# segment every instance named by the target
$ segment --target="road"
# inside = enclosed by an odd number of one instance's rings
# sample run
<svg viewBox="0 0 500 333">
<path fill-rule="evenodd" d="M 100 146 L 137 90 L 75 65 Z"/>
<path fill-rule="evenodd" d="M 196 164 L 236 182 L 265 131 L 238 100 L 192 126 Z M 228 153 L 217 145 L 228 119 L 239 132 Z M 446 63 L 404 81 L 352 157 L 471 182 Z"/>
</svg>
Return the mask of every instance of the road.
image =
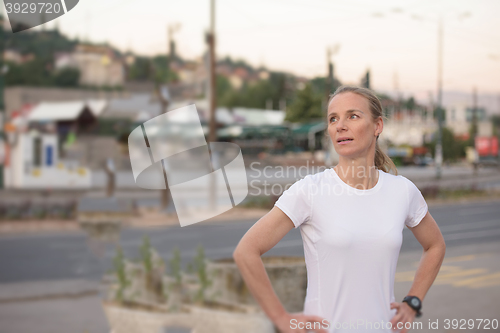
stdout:
<svg viewBox="0 0 500 333">
<path fill-rule="evenodd" d="M 112 259 L 115 254 L 115 247 L 110 243 L 102 253 L 94 253 L 84 233 L 51 233 L 39 235 L 0 236 L 0 283 L 27 281 L 62 279 L 82 279 L 99 280 L 104 272 L 112 268 Z M 126 257 L 138 257 L 143 236 L 148 235 L 152 245 L 167 262 L 170 258 L 173 248 L 178 247 L 181 251 L 183 260 L 187 262 L 193 257 L 199 244 L 203 245 L 208 258 L 215 259 L 229 257 L 242 236 L 255 221 L 237 221 L 230 224 L 226 222 L 213 225 L 197 224 L 182 228 L 178 226 L 128 229 L 122 231 L 120 243 Z M 449 247 L 481 242 L 500 241 L 500 205 L 496 203 L 474 204 L 430 207 L 430 212 L 438 223 Z M 282 255 L 303 256 L 302 243 L 299 230 L 294 228 L 267 255 Z M 417 250 L 421 247 L 408 229 L 404 227 L 401 252 Z"/>
<path fill-rule="evenodd" d="M 8 235 L 0 237 L 0 322 L 10 324 L 0 326 L 0 332 L 30 332 L 29 320 L 16 325 L 12 318 L 35 318 L 43 314 L 56 314 L 68 312 L 64 302 L 70 303 L 82 313 L 70 321 L 72 314 L 68 314 L 61 325 L 78 329 L 84 327 L 89 333 L 106 331 L 103 314 L 95 309 L 99 299 L 96 295 L 69 301 L 65 299 L 44 301 L 34 302 L 14 301 L 2 302 L 2 295 L 9 295 L 9 290 L 45 284 L 50 281 L 63 286 L 74 281 L 83 281 L 96 286 L 104 273 L 112 268 L 112 260 L 115 252 L 113 244 L 97 247 L 80 232 L 52 233 L 32 235 Z M 445 319 L 451 315 L 472 319 L 478 316 L 496 314 L 500 321 L 500 260 L 500 207 L 499 202 L 481 202 L 430 207 L 430 211 L 440 227 L 447 244 L 447 261 L 443 265 L 439 278 L 428 297 L 444 307 L 433 309 L 427 304 L 427 314 L 431 314 L 433 319 Z M 162 227 L 122 230 L 120 244 L 128 258 L 138 258 L 143 235 L 149 235 L 152 245 L 168 263 L 175 246 L 181 250 L 183 264 L 189 262 L 196 253 L 196 247 L 200 244 L 204 246 L 207 257 L 214 259 L 229 257 L 243 234 L 255 221 L 251 220 L 210 225 L 197 224 L 186 227 Z M 398 300 L 409 289 L 422 248 L 407 227 L 403 232 L 403 241 L 396 280 L 396 293 Z M 303 252 L 299 230 L 294 229 L 266 255 L 302 256 Z M 53 323 L 47 323 L 47 330 L 36 330 L 36 332 L 54 332 Z M 421 320 L 427 324 L 428 317 Z M 46 303 L 52 306 L 42 306 Z"/>
</svg>

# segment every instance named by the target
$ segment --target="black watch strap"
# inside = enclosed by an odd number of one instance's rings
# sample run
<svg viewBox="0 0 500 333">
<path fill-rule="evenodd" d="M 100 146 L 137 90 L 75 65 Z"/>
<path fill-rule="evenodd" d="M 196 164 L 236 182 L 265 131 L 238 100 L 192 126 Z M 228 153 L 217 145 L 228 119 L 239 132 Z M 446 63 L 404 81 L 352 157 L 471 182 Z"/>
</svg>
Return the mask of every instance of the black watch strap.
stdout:
<svg viewBox="0 0 500 333">
<path fill-rule="evenodd" d="M 405 296 L 402 302 L 406 302 L 409 306 L 417 312 L 415 317 L 419 317 L 423 314 L 420 311 L 422 306 L 422 302 L 421 301 L 418 297 L 414 296 Z"/>
</svg>

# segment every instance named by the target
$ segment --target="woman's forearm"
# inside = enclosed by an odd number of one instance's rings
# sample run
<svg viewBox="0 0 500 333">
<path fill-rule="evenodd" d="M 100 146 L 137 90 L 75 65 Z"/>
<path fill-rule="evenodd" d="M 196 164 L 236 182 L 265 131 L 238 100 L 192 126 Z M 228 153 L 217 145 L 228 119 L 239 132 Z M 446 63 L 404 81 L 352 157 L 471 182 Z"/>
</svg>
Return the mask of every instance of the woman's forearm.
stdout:
<svg viewBox="0 0 500 333">
<path fill-rule="evenodd" d="M 235 261 L 246 284 L 246 285 L 259 305 L 271 321 L 275 323 L 287 313 L 276 294 L 272 286 L 261 258 L 259 254 L 237 249 L 233 255 Z"/>
<path fill-rule="evenodd" d="M 428 248 L 430 249 L 425 250 L 421 258 L 420 263 L 415 274 L 414 280 L 409 292 L 408 295 L 420 297 L 418 298 L 422 301 L 435 280 L 439 271 L 444 258 L 446 247 L 444 243 Z"/>
</svg>

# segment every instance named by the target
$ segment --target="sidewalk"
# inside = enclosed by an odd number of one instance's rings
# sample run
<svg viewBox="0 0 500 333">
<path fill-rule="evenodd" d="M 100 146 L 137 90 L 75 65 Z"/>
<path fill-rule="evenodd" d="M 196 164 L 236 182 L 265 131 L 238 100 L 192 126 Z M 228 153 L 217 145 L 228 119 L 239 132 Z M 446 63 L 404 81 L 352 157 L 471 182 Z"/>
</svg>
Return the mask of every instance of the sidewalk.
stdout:
<svg viewBox="0 0 500 333">
<path fill-rule="evenodd" d="M 19 302 L 33 301 L 55 299 L 71 299 L 82 298 L 99 294 L 99 283 L 95 281 L 79 280 L 51 280 L 49 281 L 25 282 L 0 284 L 0 304 Z"/>
<path fill-rule="evenodd" d="M 55 232 L 77 232 L 82 231 L 77 220 L 58 220 L 43 219 L 39 220 L 0 220 L 0 235 L 5 234 L 32 233 Z M 132 217 L 123 224 L 128 228 L 143 227 L 166 226 L 178 226 L 179 222 L 176 213 L 171 213 L 165 214 L 154 210 L 141 212 L 141 216 L 136 217 Z M 208 220 L 199 223 L 210 224 L 229 223 L 234 221 L 254 219 L 257 220 L 270 210 L 265 209 L 251 208 L 244 208 L 236 207 L 222 214 Z"/>
<path fill-rule="evenodd" d="M 109 333 L 109 328 L 101 304 L 101 299 L 99 293 L 99 282 L 76 280 L 66 280 L 64 281 L 49 281 L 0 284 L 0 333 Z"/>
</svg>

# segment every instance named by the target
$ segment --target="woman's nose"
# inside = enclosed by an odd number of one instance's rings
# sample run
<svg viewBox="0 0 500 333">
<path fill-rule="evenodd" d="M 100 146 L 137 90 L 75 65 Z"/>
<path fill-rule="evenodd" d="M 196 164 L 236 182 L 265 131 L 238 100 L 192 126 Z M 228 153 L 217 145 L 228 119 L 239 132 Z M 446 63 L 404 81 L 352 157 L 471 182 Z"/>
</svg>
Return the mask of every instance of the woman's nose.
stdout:
<svg viewBox="0 0 500 333">
<path fill-rule="evenodd" d="M 338 120 L 337 124 L 336 124 L 337 126 L 336 127 L 337 131 L 340 131 L 345 129 L 345 124 L 343 120 Z"/>
</svg>

